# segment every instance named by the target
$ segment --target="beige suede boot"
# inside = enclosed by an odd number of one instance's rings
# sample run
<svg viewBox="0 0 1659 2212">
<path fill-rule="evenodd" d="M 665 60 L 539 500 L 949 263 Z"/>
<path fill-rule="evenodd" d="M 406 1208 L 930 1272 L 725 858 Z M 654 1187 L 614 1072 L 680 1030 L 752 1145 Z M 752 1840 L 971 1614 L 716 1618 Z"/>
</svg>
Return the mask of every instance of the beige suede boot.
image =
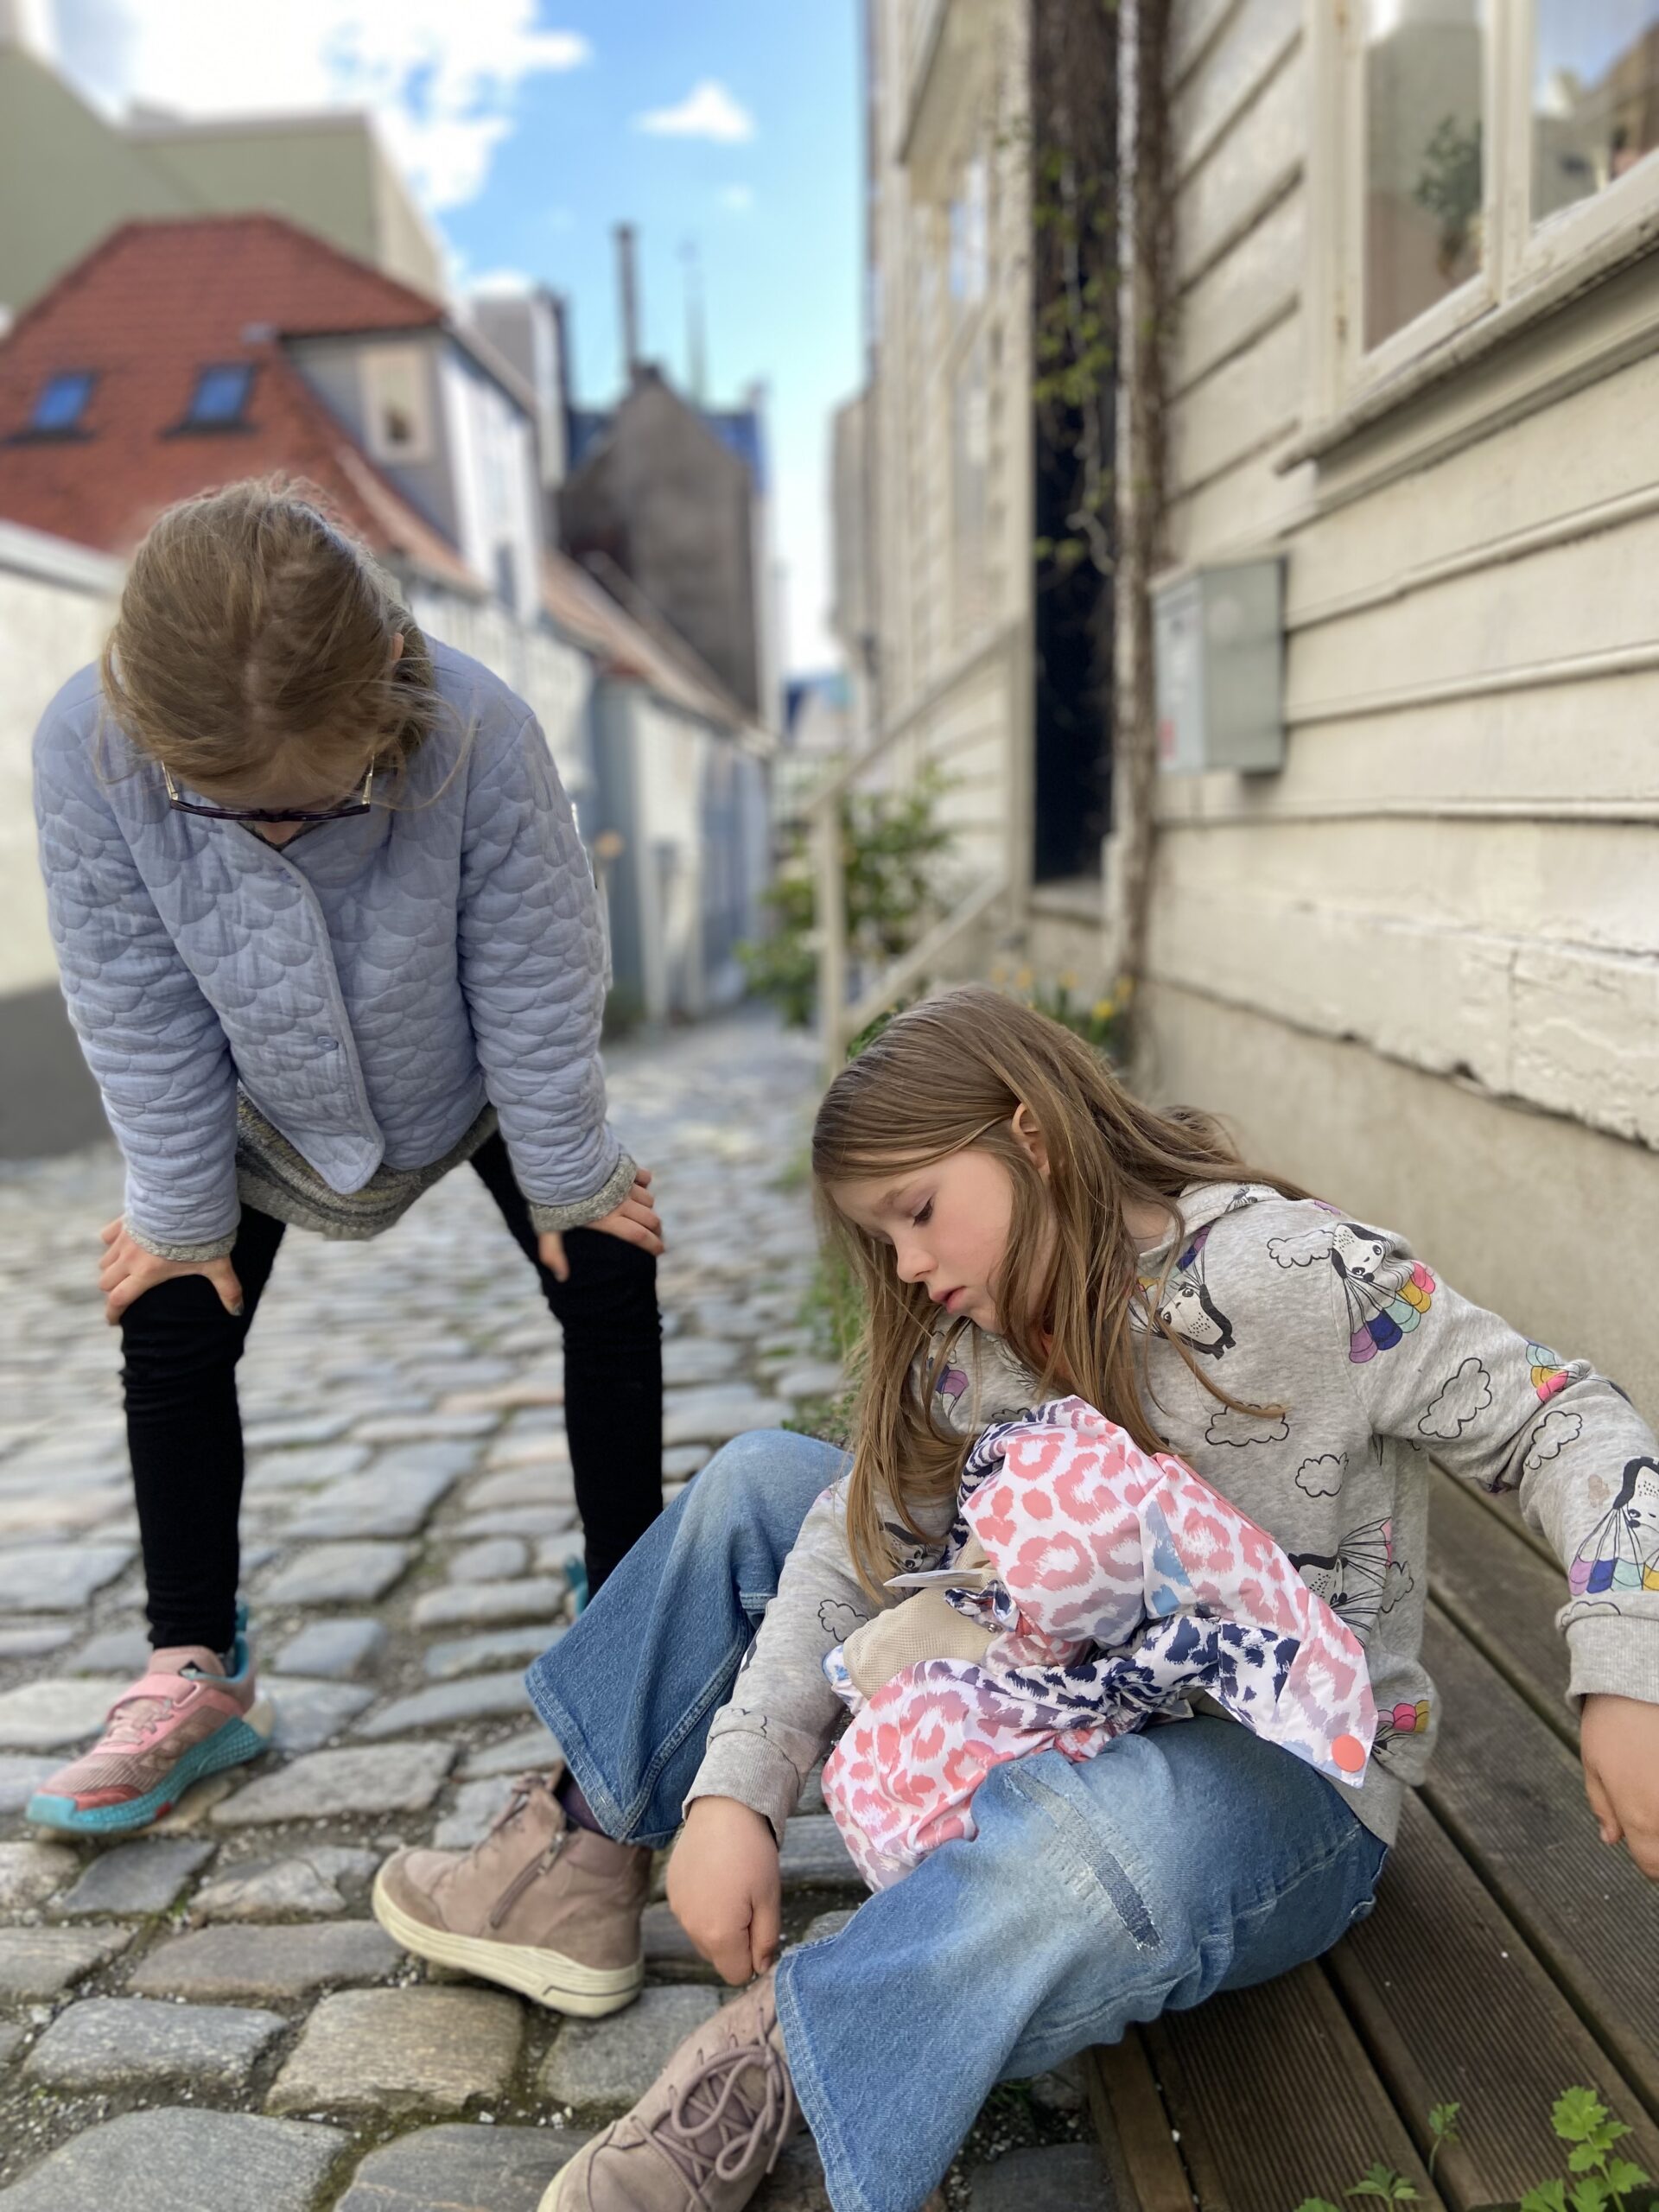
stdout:
<svg viewBox="0 0 1659 2212">
<path fill-rule="evenodd" d="M 586 2144 L 560 2171 L 542 2200 L 540 2212 L 740 2212 L 802 2123 L 791 2081 L 775 2006 L 772 1974 L 768 1971 L 682 2042 L 653 2086 L 626 2115 Z"/>
<path fill-rule="evenodd" d="M 645 1847 L 620 1844 L 569 1821 L 553 1791 L 562 1769 L 550 1774 L 520 1776 L 507 1808 L 484 1841 L 465 1854 L 417 1848 L 397 1853 L 378 1872 L 372 1901 L 376 1918 L 396 1942 L 419 1957 L 497 1982 L 562 2013 L 595 2018 L 620 2010 L 636 1997 L 644 1980 L 640 1923 L 650 1882 L 652 1853 Z"/>
</svg>

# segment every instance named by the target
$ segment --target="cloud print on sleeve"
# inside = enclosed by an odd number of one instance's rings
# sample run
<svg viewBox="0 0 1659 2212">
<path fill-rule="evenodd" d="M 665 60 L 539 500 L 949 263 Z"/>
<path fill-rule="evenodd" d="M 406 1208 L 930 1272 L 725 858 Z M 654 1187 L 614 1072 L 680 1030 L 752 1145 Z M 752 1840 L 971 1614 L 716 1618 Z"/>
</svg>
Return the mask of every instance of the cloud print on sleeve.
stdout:
<svg viewBox="0 0 1659 2212">
<path fill-rule="evenodd" d="M 818 1618 L 821 1630 L 843 1642 L 868 1618 L 852 1606 L 842 1601 L 825 1599 L 818 1606 Z"/>
<path fill-rule="evenodd" d="M 1330 1257 L 1333 1232 L 1330 1227 L 1320 1226 L 1288 1236 L 1277 1236 L 1269 1240 L 1267 1248 L 1268 1255 L 1276 1265 L 1283 1268 L 1302 1268 Z"/>
<path fill-rule="evenodd" d="M 1333 1496 L 1340 1490 L 1347 1463 L 1347 1453 L 1325 1453 L 1304 1460 L 1296 1471 L 1295 1482 L 1307 1496 L 1319 1497 Z"/>
<path fill-rule="evenodd" d="M 1241 1449 L 1255 1444 L 1281 1441 L 1288 1436 L 1288 1421 L 1284 1416 L 1221 1407 L 1213 1414 L 1205 1432 L 1207 1442 Z"/>
<path fill-rule="evenodd" d="M 1491 1375 L 1478 1358 L 1471 1355 L 1462 1362 L 1453 1376 L 1446 1382 L 1420 1419 L 1417 1429 L 1425 1436 L 1449 1440 L 1458 1438 L 1480 1412 L 1491 1404 Z"/>
<path fill-rule="evenodd" d="M 1534 1427 L 1522 1470 L 1534 1471 L 1558 1455 L 1568 1445 L 1576 1440 L 1583 1431 L 1582 1416 L 1577 1412 L 1552 1408 Z"/>
</svg>

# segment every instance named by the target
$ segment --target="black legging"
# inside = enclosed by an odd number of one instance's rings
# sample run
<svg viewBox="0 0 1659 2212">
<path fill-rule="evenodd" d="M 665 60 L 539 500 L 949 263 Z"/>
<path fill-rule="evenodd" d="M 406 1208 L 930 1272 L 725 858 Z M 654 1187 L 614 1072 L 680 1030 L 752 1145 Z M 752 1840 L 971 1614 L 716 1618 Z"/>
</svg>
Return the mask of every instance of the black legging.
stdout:
<svg viewBox="0 0 1659 2212">
<path fill-rule="evenodd" d="M 238 1525 L 244 1466 L 235 1370 L 285 1228 L 279 1220 L 245 1206 L 232 1261 L 244 1295 L 243 1315 L 232 1317 L 204 1276 L 174 1277 L 143 1294 L 122 1317 L 126 1419 L 146 1579 L 151 1643 L 156 1649 L 194 1643 L 225 1651 L 232 1641 L 239 1564 Z M 570 1280 L 562 1285 L 537 1259 L 537 1236 L 500 1136 L 493 1135 L 472 1160 L 519 1246 L 536 1267 L 544 1297 L 564 1332 L 567 1429 L 590 1588 L 597 1588 L 661 1510 L 662 1352 L 654 1257 L 606 1233 L 580 1229 L 564 1234 Z"/>
</svg>

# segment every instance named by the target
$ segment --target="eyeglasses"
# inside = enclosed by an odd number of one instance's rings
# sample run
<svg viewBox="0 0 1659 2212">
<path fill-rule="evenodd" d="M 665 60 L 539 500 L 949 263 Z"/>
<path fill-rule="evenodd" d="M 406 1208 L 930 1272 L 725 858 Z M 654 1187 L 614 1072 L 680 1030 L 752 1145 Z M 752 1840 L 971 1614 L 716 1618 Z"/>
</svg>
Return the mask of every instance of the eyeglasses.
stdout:
<svg viewBox="0 0 1659 2212">
<path fill-rule="evenodd" d="M 359 793 L 354 798 L 326 809 L 272 808 L 228 808 L 182 798 L 168 767 L 163 766 L 164 781 L 170 808 L 205 818 L 248 823 L 320 823 L 356 816 L 370 811 L 374 766 L 371 764 Z"/>
</svg>

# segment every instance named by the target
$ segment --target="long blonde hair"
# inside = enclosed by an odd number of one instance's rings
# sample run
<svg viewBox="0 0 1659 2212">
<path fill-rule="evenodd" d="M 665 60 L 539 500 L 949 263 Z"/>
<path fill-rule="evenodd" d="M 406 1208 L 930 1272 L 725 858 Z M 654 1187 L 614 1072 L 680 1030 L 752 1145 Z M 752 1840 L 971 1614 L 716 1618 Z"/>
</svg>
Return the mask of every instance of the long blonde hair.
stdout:
<svg viewBox="0 0 1659 2212">
<path fill-rule="evenodd" d="M 220 797 L 269 789 L 286 773 L 322 781 L 338 773 L 342 791 L 373 762 L 390 782 L 405 767 L 442 712 L 429 648 L 393 582 L 330 513 L 321 493 L 297 480 L 242 480 L 177 503 L 157 518 L 132 557 L 100 670 L 107 711 L 137 749 L 192 785 Z"/>
<path fill-rule="evenodd" d="M 818 1109 L 812 1138 L 812 1168 L 821 1224 L 855 1273 L 865 1306 L 847 1521 L 854 1565 L 872 1591 L 896 1559 L 885 1517 L 893 1510 L 918 1538 L 915 1503 L 950 1494 L 959 1478 L 967 1441 L 937 1424 L 931 1412 L 935 1385 L 967 1323 L 951 1328 L 926 1363 L 919 1391 L 912 1379 L 938 1318 L 924 1285 L 899 1281 L 891 1244 L 860 1228 L 835 1206 L 829 1186 L 934 1162 L 971 1145 L 1001 1161 L 1014 1185 L 1008 1249 L 993 1290 L 1007 1350 L 1038 1378 L 1038 1399 L 1074 1390 L 1154 1452 L 1164 1443 L 1148 1413 L 1146 1352 L 1151 1333 L 1163 1334 L 1204 1387 L 1224 1404 L 1238 1405 L 1157 1320 L 1163 1286 L 1144 1287 L 1127 1208 L 1160 1207 L 1176 1220 L 1165 1276 L 1180 1249 L 1179 1193 L 1192 1184 L 1259 1182 L 1300 1198 L 1300 1187 L 1245 1165 L 1217 1122 L 1188 1109 L 1155 1110 L 1132 1096 L 1093 1049 L 1062 1025 L 986 986 L 965 986 L 902 1012 L 832 1080 Z M 1022 1106 L 1034 1120 L 1046 1149 L 1047 1175 L 1040 1173 L 1011 1126 Z"/>
</svg>

